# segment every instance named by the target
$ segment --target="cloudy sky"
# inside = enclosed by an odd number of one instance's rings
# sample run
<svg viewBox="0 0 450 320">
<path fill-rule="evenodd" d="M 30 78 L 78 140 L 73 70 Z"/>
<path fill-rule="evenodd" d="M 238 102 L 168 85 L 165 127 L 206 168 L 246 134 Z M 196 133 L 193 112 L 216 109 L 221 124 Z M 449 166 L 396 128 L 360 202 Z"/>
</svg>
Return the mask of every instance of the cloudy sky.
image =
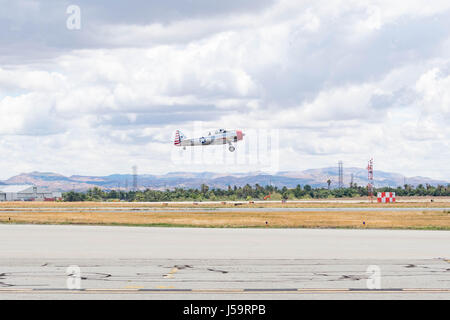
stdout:
<svg viewBox="0 0 450 320">
<path fill-rule="evenodd" d="M 0 180 L 21 172 L 50 171 L 68 175 L 75 174 L 97 175 L 131 172 L 131 165 L 138 165 L 140 173 L 160 173 L 189 170 L 238 172 L 261 169 L 256 166 L 213 165 L 204 159 L 199 163 L 181 163 L 173 158 L 181 151 L 173 146 L 174 131 L 179 128 L 190 137 L 197 129 L 238 128 L 246 130 L 277 130 L 280 139 L 276 145 L 280 170 L 298 170 L 337 165 L 338 160 L 344 161 L 344 166 L 364 167 L 372 156 L 375 161 L 375 169 L 397 172 L 409 176 L 420 175 L 450 180 L 450 4 L 449 0 L 401 1 L 322 0 L 310 1 L 235 0 L 221 1 L 202 0 L 136 1 L 0 1 Z M 80 29 L 71 29 L 66 26 L 74 21 L 69 5 L 77 5 L 80 10 Z"/>
</svg>

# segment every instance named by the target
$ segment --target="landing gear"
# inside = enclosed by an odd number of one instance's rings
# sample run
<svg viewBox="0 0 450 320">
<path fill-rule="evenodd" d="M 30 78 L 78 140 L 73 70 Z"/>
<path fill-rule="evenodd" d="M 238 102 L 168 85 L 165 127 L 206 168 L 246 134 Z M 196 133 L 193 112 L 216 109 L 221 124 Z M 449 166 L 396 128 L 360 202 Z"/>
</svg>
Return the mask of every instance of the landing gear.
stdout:
<svg viewBox="0 0 450 320">
<path fill-rule="evenodd" d="M 234 152 L 235 151 L 235 147 L 231 145 L 229 147 L 229 151 L 232 152 Z"/>
</svg>

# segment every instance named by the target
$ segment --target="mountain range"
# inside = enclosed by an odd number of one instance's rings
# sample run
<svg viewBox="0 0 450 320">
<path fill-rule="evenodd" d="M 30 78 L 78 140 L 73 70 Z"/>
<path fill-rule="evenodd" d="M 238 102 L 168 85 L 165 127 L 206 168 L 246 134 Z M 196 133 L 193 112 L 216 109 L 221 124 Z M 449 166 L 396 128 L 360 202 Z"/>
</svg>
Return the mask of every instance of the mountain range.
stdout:
<svg viewBox="0 0 450 320">
<path fill-rule="evenodd" d="M 187 188 L 198 188 L 203 184 L 216 188 L 226 188 L 230 185 L 243 186 L 247 184 L 253 185 L 258 184 L 263 186 L 270 184 L 280 187 L 286 186 L 292 188 L 299 184 L 303 186 L 308 184 L 314 187 L 326 187 L 328 178 L 332 181 L 331 188 L 338 187 L 338 167 L 329 167 L 328 168 L 312 169 L 301 171 L 287 171 L 270 174 L 259 172 L 242 173 L 184 172 L 172 172 L 161 175 L 142 174 L 137 177 L 138 190 L 149 188 L 162 190 L 167 188 L 171 189 L 176 187 Z M 65 176 L 60 174 L 48 172 L 32 172 L 17 175 L 0 182 L 0 184 L 30 184 L 39 186 L 50 191 L 85 191 L 90 188 L 97 187 L 108 190 L 116 189 L 131 190 L 133 185 L 133 174 L 114 174 L 106 176 L 83 176 L 79 175 Z M 419 184 L 442 185 L 447 185 L 450 181 L 436 180 L 425 177 L 406 177 L 400 174 L 380 171 L 374 171 L 374 183 L 376 187 L 389 186 L 393 187 L 402 186 L 406 183 L 415 186 Z M 367 185 L 367 169 L 357 168 L 344 168 L 344 185 L 349 186 L 353 174 L 353 182 L 359 185 Z"/>
</svg>

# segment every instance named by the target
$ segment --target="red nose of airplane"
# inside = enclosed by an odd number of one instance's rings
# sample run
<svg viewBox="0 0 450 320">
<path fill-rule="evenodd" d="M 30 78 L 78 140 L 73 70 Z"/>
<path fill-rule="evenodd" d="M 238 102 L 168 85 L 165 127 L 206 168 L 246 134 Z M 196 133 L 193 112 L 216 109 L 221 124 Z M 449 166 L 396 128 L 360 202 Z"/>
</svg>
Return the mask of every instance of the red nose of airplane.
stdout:
<svg viewBox="0 0 450 320">
<path fill-rule="evenodd" d="M 237 130 L 236 132 L 237 136 L 237 140 L 243 140 L 243 136 L 245 135 L 241 130 Z"/>
</svg>

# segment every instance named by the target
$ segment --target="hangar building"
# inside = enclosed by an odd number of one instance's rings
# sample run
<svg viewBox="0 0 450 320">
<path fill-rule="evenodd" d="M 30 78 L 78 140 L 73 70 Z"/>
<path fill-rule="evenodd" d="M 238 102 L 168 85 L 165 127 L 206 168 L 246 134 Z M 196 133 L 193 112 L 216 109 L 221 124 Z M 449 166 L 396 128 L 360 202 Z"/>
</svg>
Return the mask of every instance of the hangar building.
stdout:
<svg viewBox="0 0 450 320">
<path fill-rule="evenodd" d="M 0 185 L 0 201 L 31 201 L 35 200 L 39 201 L 60 199 L 63 195 L 59 192 L 51 192 L 39 187 L 31 185 Z"/>
</svg>

